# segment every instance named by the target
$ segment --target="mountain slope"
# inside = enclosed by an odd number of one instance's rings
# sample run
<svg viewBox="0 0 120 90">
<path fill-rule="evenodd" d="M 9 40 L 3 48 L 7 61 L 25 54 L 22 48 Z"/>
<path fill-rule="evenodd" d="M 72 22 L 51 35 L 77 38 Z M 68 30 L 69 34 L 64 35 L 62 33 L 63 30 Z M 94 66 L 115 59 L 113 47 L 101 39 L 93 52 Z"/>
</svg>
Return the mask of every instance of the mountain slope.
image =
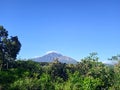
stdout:
<svg viewBox="0 0 120 90">
<path fill-rule="evenodd" d="M 64 56 L 61 54 L 56 52 L 53 52 L 49 53 L 41 57 L 34 58 L 33 60 L 37 62 L 52 62 L 56 59 L 59 59 L 57 60 L 63 63 L 72 64 L 76 64 L 78 62 L 74 59 L 66 56 Z"/>
</svg>

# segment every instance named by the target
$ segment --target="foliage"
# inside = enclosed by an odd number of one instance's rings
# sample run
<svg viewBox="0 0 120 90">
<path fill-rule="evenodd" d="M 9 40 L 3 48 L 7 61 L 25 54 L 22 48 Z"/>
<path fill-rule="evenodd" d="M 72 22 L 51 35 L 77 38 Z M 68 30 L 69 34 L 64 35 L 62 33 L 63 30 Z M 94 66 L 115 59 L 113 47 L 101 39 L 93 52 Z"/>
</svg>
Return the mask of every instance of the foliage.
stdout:
<svg viewBox="0 0 120 90">
<path fill-rule="evenodd" d="M 5 90 L 119 90 L 120 88 L 120 81 L 120 62 L 112 67 L 104 64 L 103 63 L 98 61 L 98 56 L 97 58 L 96 54 L 90 54 L 90 56 L 86 57 L 76 64 L 66 64 L 62 63 L 57 60 L 51 63 L 41 63 L 35 62 L 31 60 L 18 60 L 14 62 L 13 67 L 14 68 L 9 68 L 8 70 L 4 71 L 0 71 L 0 89 Z"/>
<path fill-rule="evenodd" d="M 11 38 L 8 38 L 8 31 L 6 31 L 6 28 L 5 30 L 3 26 L 0 26 L 0 69 L 8 69 L 10 66 L 11 68 L 14 61 L 15 60 L 17 55 L 20 50 L 21 46 L 21 43 L 19 41 L 17 36 L 12 37 L 11 35 Z"/>
<path fill-rule="evenodd" d="M 54 90 L 54 87 L 50 81 L 50 79 L 49 75 L 45 74 L 43 74 L 40 79 L 36 78 L 31 78 L 25 77 L 27 78 L 20 79 L 11 84 L 10 87 L 11 90 Z"/>
<path fill-rule="evenodd" d="M 82 60 L 82 61 L 77 64 L 73 65 L 74 64 L 67 64 L 61 63 L 57 60 L 56 60 L 52 63 L 45 64 L 32 61 L 33 60 L 18 60 L 14 62 L 13 68 L 11 68 L 6 71 L 0 71 L 0 88 L 3 90 L 119 90 L 120 88 L 119 86 L 120 82 L 120 63 L 119 63 L 112 67 L 105 65 L 97 60 L 97 56 L 96 58 L 95 56 L 93 60 L 93 55 L 91 58 L 89 55 L 87 59 L 87 57 L 83 59 Z"/>
</svg>

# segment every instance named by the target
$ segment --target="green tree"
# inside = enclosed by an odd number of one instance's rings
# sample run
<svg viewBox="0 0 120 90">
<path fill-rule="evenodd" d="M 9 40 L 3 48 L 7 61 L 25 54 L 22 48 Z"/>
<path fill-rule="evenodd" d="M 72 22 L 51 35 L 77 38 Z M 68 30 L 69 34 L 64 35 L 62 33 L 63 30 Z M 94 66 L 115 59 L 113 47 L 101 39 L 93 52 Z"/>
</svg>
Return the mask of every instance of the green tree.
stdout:
<svg viewBox="0 0 120 90">
<path fill-rule="evenodd" d="M 114 82 L 112 86 L 111 85 L 110 90 L 120 90 L 120 59 L 117 64 L 114 65 Z"/>
<path fill-rule="evenodd" d="M 59 62 L 57 58 L 55 61 L 54 59 L 54 62 L 50 64 L 50 68 L 49 73 L 50 73 L 52 78 L 55 79 L 57 79 L 59 77 L 63 79 L 63 80 L 67 80 L 68 77 L 66 69 L 66 64 L 64 63 Z"/>
<path fill-rule="evenodd" d="M 86 75 L 89 71 L 90 70 L 98 65 L 98 60 L 97 53 L 95 52 L 91 53 L 90 54 L 90 55 L 82 59 L 81 62 L 77 63 L 76 68 L 82 75 Z"/>
<path fill-rule="evenodd" d="M 12 37 L 12 35 L 9 39 L 8 36 L 8 31 L 6 31 L 6 29 L 2 26 L 0 26 L 0 67 L 1 65 L 0 69 L 7 69 L 11 66 L 12 66 L 13 61 L 16 59 L 17 55 L 19 52 L 21 47 L 21 43 L 19 41 L 17 36 Z"/>
<path fill-rule="evenodd" d="M 52 84 L 51 79 L 49 75 L 47 74 L 42 74 L 39 80 L 37 77 L 31 78 L 26 77 L 21 79 L 18 79 L 18 80 L 11 84 L 9 90 L 55 90 L 54 87 L 53 82 Z"/>
</svg>

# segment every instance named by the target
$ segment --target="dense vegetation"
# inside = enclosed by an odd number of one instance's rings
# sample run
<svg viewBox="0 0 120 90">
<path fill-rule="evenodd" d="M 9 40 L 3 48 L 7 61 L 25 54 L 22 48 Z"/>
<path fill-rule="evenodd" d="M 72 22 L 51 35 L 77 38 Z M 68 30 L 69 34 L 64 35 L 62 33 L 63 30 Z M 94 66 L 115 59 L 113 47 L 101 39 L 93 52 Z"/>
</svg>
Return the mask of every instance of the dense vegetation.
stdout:
<svg viewBox="0 0 120 90">
<path fill-rule="evenodd" d="M 3 27 L 0 27 L 0 74 L 0 90 L 120 90 L 120 61 L 119 56 L 115 56 L 110 60 L 118 60 L 118 63 L 114 65 L 106 65 L 99 61 L 96 53 L 90 53 L 90 55 L 82 59 L 79 63 L 75 64 L 67 64 L 59 62 L 57 59 L 50 63 L 43 62 L 41 63 L 35 62 L 31 60 L 15 60 L 18 53 L 20 49 L 21 45 L 17 37 L 11 37 L 10 40 L 7 36 L 9 35 L 4 33 L 7 32 Z"/>
<path fill-rule="evenodd" d="M 0 73 L 0 88 L 3 90 L 119 90 L 120 88 L 120 61 L 119 63 L 114 65 L 115 66 L 105 65 L 99 61 L 98 63 L 98 59 L 92 56 L 89 56 L 85 58 L 80 62 L 74 65 L 75 64 L 67 64 L 61 63 L 57 60 L 51 63 L 40 63 L 34 62 L 30 60 L 26 61 L 20 60 L 15 61 L 13 66 L 6 70 L 1 70 Z"/>
</svg>

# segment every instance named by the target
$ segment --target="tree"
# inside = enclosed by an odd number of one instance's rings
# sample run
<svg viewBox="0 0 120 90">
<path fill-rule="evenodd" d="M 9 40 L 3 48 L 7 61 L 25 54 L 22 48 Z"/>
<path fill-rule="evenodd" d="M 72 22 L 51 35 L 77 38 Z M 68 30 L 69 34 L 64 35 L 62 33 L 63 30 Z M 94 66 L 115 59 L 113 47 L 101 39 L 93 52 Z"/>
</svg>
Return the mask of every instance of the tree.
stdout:
<svg viewBox="0 0 120 90">
<path fill-rule="evenodd" d="M 98 59 L 99 59 L 96 52 L 92 52 L 94 53 L 90 53 L 90 55 L 82 59 L 81 62 L 77 63 L 76 68 L 82 75 L 87 75 L 87 74 L 90 70 L 98 65 Z"/>
<path fill-rule="evenodd" d="M 114 80 L 113 78 L 114 82 L 112 86 L 111 88 L 110 86 L 110 90 L 120 90 L 120 58 L 118 62 L 118 63 L 114 65 Z"/>
<path fill-rule="evenodd" d="M 15 37 L 11 36 L 12 37 L 8 38 L 8 31 L 6 31 L 6 29 L 2 26 L 0 26 L 0 67 L 1 65 L 0 69 L 8 69 L 8 67 L 10 67 L 15 59 L 16 59 L 18 53 L 19 53 L 21 46 L 21 45 L 20 41 L 19 41 L 17 36 L 13 36 Z"/>
<path fill-rule="evenodd" d="M 63 79 L 64 81 L 67 80 L 68 77 L 66 69 L 66 64 L 64 63 L 59 62 L 58 59 L 53 60 L 55 61 L 50 65 L 50 71 L 49 71 L 51 75 L 51 76 L 53 79 L 57 79 L 58 77 Z"/>
<path fill-rule="evenodd" d="M 120 60 L 120 54 L 113 56 L 110 58 L 107 59 L 113 62 L 111 63 L 117 64 Z"/>
</svg>

